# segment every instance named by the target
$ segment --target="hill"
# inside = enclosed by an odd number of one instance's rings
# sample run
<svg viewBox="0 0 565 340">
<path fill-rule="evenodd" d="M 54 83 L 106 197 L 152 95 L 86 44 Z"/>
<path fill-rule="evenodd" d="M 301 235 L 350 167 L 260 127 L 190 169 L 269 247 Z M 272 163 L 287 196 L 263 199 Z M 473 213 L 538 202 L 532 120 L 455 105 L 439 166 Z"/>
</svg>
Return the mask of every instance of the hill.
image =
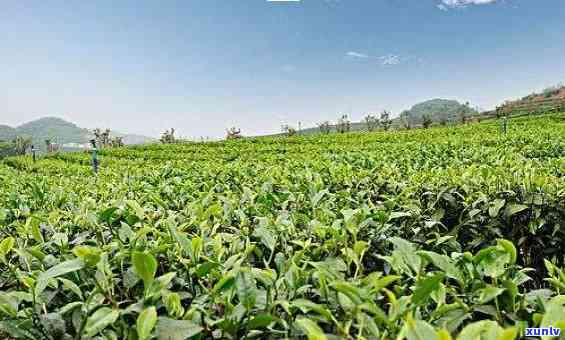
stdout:
<svg viewBox="0 0 565 340">
<path fill-rule="evenodd" d="M 467 116 L 470 115 L 474 115 L 478 113 L 476 110 L 470 108 L 468 104 L 462 104 L 455 100 L 437 99 L 432 99 L 412 106 L 412 108 L 401 113 L 401 119 L 406 119 L 412 125 L 417 125 L 422 124 L 424 118 L 427 114 L 431 118 L 433 122 L 455 122 L 460 120 L 463 113 Z"/>
<path fill-rule="evenodd" d="M 70 143 L 82 143 L 88 141 L 89 131 L 86 129 L 81 128 L 74 124 L 66 121 L 60 118 L 52 117 L 45 117 L 21 125 L 15 129 L 17 134 L 22 136 L 31 137 L 35 146 L 42 146 L 47 138 L 48 139 L 61 144 Z"/>
<path fill-rule="evenodd" d="M 47 139 L 60 144 L 75 143 L 86 143 L 93 137 L 90 129 L 82 128 L 73 123 L 57 117 L 44 117 L 26 123 L 14 128 L 7 125 L 0 125 L 0 141 L 10 141 L 16 136 L 31 137 L 34 145 L 43 148 Z M 147 143 L 153 141 L 154 139 L 142 135 L 128 134 L 112 131 L 113 136 L 123 137 L 124 143 L 129 145 Z"/>
<path fill-rule="evenodd" d="M 565 99 L 565 85 L 556 85 L 558 86 L 553 86 L 546 88 L 539 93 L 535 92 L 522 98 L 516 101 L 510 103 L 520 103 L 535 102 L 543 100 L 554 99 Z"/>
<path fill-rule="evenodd" d="M 8 141 L 13 139 L 16 135 L 16 130 L 13 128 L 7 125 L 0 125 L 0 141 Z"/>
</svg>

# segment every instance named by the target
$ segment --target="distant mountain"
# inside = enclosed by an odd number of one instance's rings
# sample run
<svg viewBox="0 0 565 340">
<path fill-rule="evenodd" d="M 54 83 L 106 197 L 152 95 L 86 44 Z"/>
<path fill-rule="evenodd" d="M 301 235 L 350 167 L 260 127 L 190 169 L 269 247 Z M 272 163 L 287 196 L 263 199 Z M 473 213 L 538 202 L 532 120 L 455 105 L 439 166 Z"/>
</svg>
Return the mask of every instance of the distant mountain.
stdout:
<svg viewBox="0 0 565 340">
<path fill-rule="evenodd" d="M 112 136 L 122 137 L 123 139 L 124 144 L 129 145 L 135 145 L 139 144 L 150 143 L 156 141 L 156 139 L 141 135 L 135 134 L 124 134 L 119 132 L 113 131 L 111 133 Z"/>
<path fill-rule="evenodd" d="M 16 135 L 16 130 L 13 128 L 7 125 L 0 125 L 0 141 L 8 141 L 13 139 Z"/>
<path fill-rule="evenodd" d="M 44 117 L 39 119 L 23 124 L 15 128 L 5 125 L 0 125 L 0 141 L 10 141 L 16 136 L 31 137 L 34 145 L 43 148 L 45 145 L 45 140 L 49 138 L 52 142 L 60 144 L 77 143 L 85 143 L 94 137 L 89 129 L 79 127 L 75 124 L 56 117 Z M 112 131 L 111 135 L 122 137 L 125 144 L 140 144 L 155 141 L 152 138 L 140 135 L 128 134 Z"/>
<path fill-rule="evenodd" d="M 15 128 L 17 135 L 28 137 L 32 138 L 34 145 L 43 147 L 46 139 L 50 139 L 52 142 L 61 144 L 70 143 L 82 143 L 88 141 L 89 130 L 81 128 L 74 124 L 66 121 L 60 118 L 52 117 L 45 117 L 21 125 Z"/>
<path fill-rule="evenodd" d="M 431 118 L 433 122 L 454 122 L 460 120 L 463 113 L 468 116 L 479 113 L 468 105 L 462 104 L 455 100 L 437 99 L 432 99 L 415 105 L 410 109 L 402 112 L 400 116 L 401 119 L 406 119 L 412 125 L 417 125 L 422 124 L 424 118 L 427 114 Z"/>
</svg>

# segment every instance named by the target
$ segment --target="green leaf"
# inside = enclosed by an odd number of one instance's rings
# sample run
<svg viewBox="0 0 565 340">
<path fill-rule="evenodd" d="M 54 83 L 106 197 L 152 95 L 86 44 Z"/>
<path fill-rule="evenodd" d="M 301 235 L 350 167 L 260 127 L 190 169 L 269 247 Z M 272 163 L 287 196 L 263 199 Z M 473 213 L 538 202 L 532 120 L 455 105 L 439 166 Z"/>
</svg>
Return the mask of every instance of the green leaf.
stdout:
<svg viewBox="0 0 565 340">
<path fill-rule="evenodd" d="M 446 329 L 442 329 L 437 332 L 437 339 L 440 340 L 452 340 L 451 334 Z"/>
<path fill-rule="evenodd" d="M 143 310 L 139 315 L 136 322 L 137 331 L 138 335 L 138 339 L 141 340 L 150 339 L 151 333 L 157 322 L 157 314 L 156 309 L 153 305 Z"/>
<path fill-rule="evenodd" d="M 403 277 L 395 275 L 389 275 L 381 278 L 375 279 L 372 283 L 372 289 L 374 292 L 378 292 L 384 288 L 385 288 L 394 282 L 399 280 Z"/>
<path fill-rule="evenodd" d="M 120 314 L 119 310 L 108 308 L 110 307 L 102 307 L 97 310 L 87 319 L 84 330 L 84 335 L 91 337 L 103 330 L 107 327 L 115 322 L 118 318 Z"/>
<path fill-rule="evenodd" d="M 504 212 L 504 216 L 507 218 L 509 218 L 516 214 L 525 210 L 528 209 L 528 206 L 520 204 L 508 204 Z"/>
<path fill-rule="evenodd" d="M 270 251 L 274 251 L 275 248 L 277 243 L 276 235 L 272 231 L 265 227 L 259 227 L 254 230 L 253 235 L 261 240 L 261 241 Z"/>
<path fill-rule="evenodd" d="M 81 290 L 78 285 L 77 285 L 73 282 L 67 279 L 63 278 L 58 278 L 58 280 L 62 283 L 65 288 L 71 291 L 77 295 L 81 300 L 83 299 L 83 295 Z"/>
<path fill-rule="evenodd" d="M 208 275 L 212 269 L 219 267 L 219 264 L 214 262 L 207 261 L 199 265 L 196 270 L 196 275 L 200 278 L 202 278 Z"/>
<path fill-rule="evenodd" d="M 497 339 L 499 335 L 504 331 L 495 321 L 485 320 L 484 321 L 480 321 L 467 325 L 461 332 L 457 338 L 457 340 L 478 340 Z"/>
<path fill-rule="evenodd" d="M 444 279 L 445 275 L 444 273 L 438 273 L 431 276 L 426 277 L 417 281 L 416 283 L 416 287 L 412 296 L 412 301 L 415 305 L 419 305 L 425 302 L 430 296 L 433 292 L 440 288 L 440 282 Z"/>
<path fill-rule="evenodd" d="M 159 317 L 156 328 L 156 335 L 159 340 L 185 340 L 195 336 L 202 332 L 203 328 L 196 324 L 191 321 L 185 320 L 175 320 L 163 317 Z"/>
<path fill-rule="evenodd" d="M 234 286 L 235 282 L 235 277 L 230 274 L 228 274 L 228 275 L 221 278 L 214 286 L 212 290 L 212 295 L 215 295 L 222 291 L 227 290 Z"/>
<path fill-rule="evenodd" d="M 306 336 L 307 336 L 308 340 L 327 340 L 326 336 L 320 327 L 313 321 L 309 319 L 303 318 L 298 318 L 295 323 L 298 328 L 303 331 Z"/>
<path fill-rule="evenodd" d="M 403 239 L 396 237 L 394 237 L 389 240 L 394 244 L 394 250 L 391 257 L 392 259 L 391 264 L 393 268 L 398 273 L 402 273 L 411 274 L 411 270 L 414 273 L 419 273 L 422 261 L 420 257 L 416 253 L 416 249 L 415 245 Z"/>
<path fill-rule="evenodd" d="M 312 197 L 311 202 L 313 208 L 316 208 L 323 197 L 323 196 L 329 192 L 327 189 L 324 189 L 318 192 Z"/>
<path fill-rule="evenodd" d="M 258 315 L 253 318 L 248 322 L 247 326 L 250 330 L 264 328 L 268 326 L 277 319 L 275 317 L 268 313 L 263 313 Z"/>
<path fill-rule="evenodd" d="M 291 302 L 291 306 L 300 309 L 304 313 L 308 313 L 312 311 L 324 317 L 328 321 L 332 321 L 334 318 L 330 311 L 322 305 L 313 302 L 309 300 L 303 299 L 297 299 Z"/>
<path fill-rule="evenodd" d="M 239 300 L 245 308 L 249 310 L 255 305 L 257 296 L 257 290 L 255 280 L 252 274 L 246 270 L 242 270 L 238 275 L 235 283 Z"/>
<path fill-rule="evenodd" d="M 13 247 L 15 243 L 15 239 L 12 237 L 7 237 L 0 242 L 0 260 L 4 263 L 6 263 L 6 255 L 10 252 Z"/>
<path fill-rule="evenodd" d="M 9 335 L 16 339 L 23 339 L 36 340 L 37 336 L 30 332 L 32 326 L 31 322 L 22 321 L 18 320 L 6 320 L 4 321 L 0 321 L 0 331 Z"/>
<path fill-rule="evenodd" d="M 63 262 L 55 266 L 40 274 L 37 280 L 35 290 L 35 295 L 39 296 L 47 286 L 50 279 L 52 279 L 66 274 L 72 272 L 82 269 L 85 265 L 83 261 L 79 259 L 76 259 Z"/>
<path fill-rule="evenodd" d="M 345 295 L 356 305 L 362 304 L 362 300 L 360 296 L 360 292 L 358 288 L 354 286 L 347 282 L 337 282 L 332 284 L 332 287 L 337 291 Z"/>
<path fill-rule="evenodd" d="M 491 301 L 504 292 L 505 290 L 504 288 L 492 287 L 493 286 L 489 287 L 478 290 L 478 303 L 480 304 L 484 304 Z"/>
<path fill-rule="evenodd" d="M 481 275 L 485 275 L 493 278 L 502 276 L 506 270 L 506 265 L 510 263 L 510 258 L 511 254 L 507 253 L 506 250 L 502 250 L 498 247 L 491 247 L 485 248 L 479 251 L 473 258 L 473 262 L 477 264 L 477 270 Z"/>
<path fill-rule="evenodd" d="M 509 257 L 509 261 L 512 265 L 516 263 L 517 257 L 517 251 L 513 243 L 507 240 L 503 239 L 498 239 L 497 241 L 497 245 L 503 249 L 508 253 Z"/>
<path fill-rule="evenodd" d="M 84 261 L 87 265 L 91 266 L 95 266 L 100 261 L 102 252 L 99 248 L 88 246 L 78 246 L 73 249 L 73 253 L 79 258 Z"/>
<path fill-rule="evenodd" d="M 54 339 L 61 339 L 65 334 L 66 327 L 65 322 L 61 314 L 57 313 L 49 313 L 45 314 L 41 314 L 39 318 L 40 319 L 40 323 L 45 332 L 50 335 Z"/>
<path fill-rule="evenodd" d="M 445 255 L 438 254 L 434 252 L 428 251 L 418 251 L 417 254 L 425 258 L 429 261 L 435 266 L 444 271 L 447 276 L 461 282 L 465 279 L 464 278 L 462 272 L 456 267 L 453 260 L 449 257 Z"/>
<path fill-rule="evenodd" d="M 164 303 L 167 310 L 169 316 L 174 317 L 181 317 L 184 313 L 184 309 L 182 305 L 180 295 L 177 293 L 170 292 L 172 293 L 167 293 L 163 294 L 163 303 Z"/>
<path fill-rule="evenodd" d="M 39 244 L 44 243 L 43 235 L 42 235 L 39 224 L 39 221 L 34 221 L 32 222 L 31 223 L 31 232 L 32 236 L 36 242 L 41 243 Z"/>
<path fill-rule="evenodd" d="M 497 199 L 492 202 L 489 208 L 489 216 L 493 218 L 497 217 L 501 208 L 506 204 L 506 201 L 503 199 Z"/>
<path fill-rule="evenodd" d="M 155 258 L 151 254 L 140 252 L 135 251 L 132 255 L 132 261 L 135 272 L 144 282 L 144 286 L 147 290 L 153 281 L 156 273 L 158 264 Z"/>
<path fill-rule="evenodd" d="M 112 218 L 114 217 L 114 213 L 119 209 L 116 207 L 111 207 L 104 210 L 98 214 L 98 219 L 102 222 L 109 224 L 112 222 Z"/>
<path fill-rule="evenodd" d="M 499 332 L 499 334 L 496 340 L 515 340 L 518 334 L 518 328 L 514 327 L 511 327 L 506 329 L 501 332 Z"/>
<path fill-rule="evenodd" d="M 407 327 L 405 335 L 407 340 L 435 340 L 438 338 L 434 329 L 431 325 L 426 322 L 422 320 L 414 320 L 412 316 L 408 315 L 406 322 L 406 327 Z"/>
<path fill-rule="evenodd" d="M 547 327 L 551 326 L 556 327 L 556 323 L 565 323 L 565 295 L 560 295 L 553 298 L 548 302 L 546 304 L 545 309 L 546 311 L 540 323 L 540 327 Z M 544 339 L 548 339 L 550 337 L 543 337 Z"/>
<path fill-rule="evenodd" d="M 388 221 L 405 217 L 410 217 L 411 215 L 411 213 L 407 212 L 391 212 L 389 216 Z"/>
<path fill-rule="evenodd" d="M 8 293 L 0 291 L 0 311 L 8 316 L 15 318 L 17 315 L 18 311 L 19 301 L 12 296 Z"/>
</svg>

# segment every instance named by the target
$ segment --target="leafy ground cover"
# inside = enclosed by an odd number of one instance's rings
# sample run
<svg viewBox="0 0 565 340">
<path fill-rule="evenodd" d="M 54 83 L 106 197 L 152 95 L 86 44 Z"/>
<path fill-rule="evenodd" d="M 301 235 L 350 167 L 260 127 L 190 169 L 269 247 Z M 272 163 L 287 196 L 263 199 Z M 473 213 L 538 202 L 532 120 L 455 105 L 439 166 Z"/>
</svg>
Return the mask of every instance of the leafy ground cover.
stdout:
<svg viewBox="0 0 565 340">
<path fill-rule="evenodd" d="M 190 338 L 427 339 L 512 339 L 524 334 L 526 327 L 565 327 L 565 192 L 565 114 L 511 119 L 507 135 L 501 134 L 497 121 L 464 126 L 382 133 L 251 139 L 227 142 L 150 145 L 102 151 L 99 176 L 92 175 L 88 153 L 55 154 L 34 163 L 27 157 L 7 158 L 0 166 L 0 330 L 8 337 L 26 339 L 186 339 Z"/>
</svg>

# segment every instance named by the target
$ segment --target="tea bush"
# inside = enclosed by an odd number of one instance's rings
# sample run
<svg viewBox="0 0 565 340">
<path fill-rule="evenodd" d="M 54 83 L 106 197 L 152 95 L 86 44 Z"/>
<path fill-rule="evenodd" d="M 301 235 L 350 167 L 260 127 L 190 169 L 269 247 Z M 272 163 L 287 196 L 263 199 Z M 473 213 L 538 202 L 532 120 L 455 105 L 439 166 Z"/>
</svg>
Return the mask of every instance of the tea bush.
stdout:
<svg viewBox="0 0 565 340">
<path fill-rule="evenodd" d="M 88 153 L 52 154 L 33 163 L 29 157 L 7 158 L 0 166 L 0 333 L 17 339 L 136 339 L 241 338 L 478 339 L 515 339 L 528 327 L 549 326 L 565 328 L 565 180 L 565 125 L 561 114 L 511 119 L 507 135 L 500 134 L 497 122 L 423 130 L 245 139 L 221 142 L 160 144 L 103 150 L 100 155 L 100 173 L 92 175 Z"/>
</svg>

